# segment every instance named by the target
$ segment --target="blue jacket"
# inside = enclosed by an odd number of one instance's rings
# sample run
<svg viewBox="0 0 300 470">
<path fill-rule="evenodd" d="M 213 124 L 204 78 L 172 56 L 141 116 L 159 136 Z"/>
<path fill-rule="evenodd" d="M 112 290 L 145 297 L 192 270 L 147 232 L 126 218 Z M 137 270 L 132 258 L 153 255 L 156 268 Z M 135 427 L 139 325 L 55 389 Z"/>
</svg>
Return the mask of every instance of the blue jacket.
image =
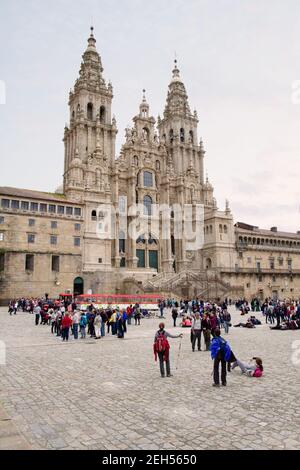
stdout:
<svg viewBox="0 0 300 470">
<path fill-rule="evenodd" d="M 228 343 L 221 337 L 214 337 L 211 344 L 211 356 L 213 360 L 217 357 L 218 354 L 221 349 L 221 344 L 223 343 L 223 349 L 225 357 L 225 361 L 229 361 L 231 356 L 231 349 Z"/>
</svg>

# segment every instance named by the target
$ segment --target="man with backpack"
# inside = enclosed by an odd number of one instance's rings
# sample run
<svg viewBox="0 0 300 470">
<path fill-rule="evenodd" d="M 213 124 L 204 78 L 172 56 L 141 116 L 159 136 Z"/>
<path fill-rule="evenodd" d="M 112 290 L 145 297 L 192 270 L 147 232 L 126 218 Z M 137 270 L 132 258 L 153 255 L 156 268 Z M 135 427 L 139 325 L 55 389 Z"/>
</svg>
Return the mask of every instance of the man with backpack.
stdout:
<svg viewBox="0 0 300 470">
<path fill-rule="evenodd" d="M 170 361 L 169 354 L 170 346 L 167 338 L 181 338 L 184 336 L 181 334 L 175 336 L 165 331 L 165 326 L 163 322 L 159 326 L 159 330 L 156 334 L 154 340 L 154 344 L 153 348 L 156 362 L 159 357 L 161 377 L 164 378 L 165 374 L 164 362 L 166 362 L 166 371 L 167 377 L 172 377 L 170 366 Z"/>
<path fill-rule="evenodd" d="M 211 356 L 214 361 L 214 382 L 213 387 L 220 387 L 219 366 L 221 362 L 221 377 L 222 385 L 225 386 L 227 385 L 226 378 L 227 371 L 226 370 L 226 363 L 230 361 L 231 355 L 231 349 L 228 343 L 221 336 L 220 328 L 216 328 L 214 337 L 211 344 Z"/>
</svg>

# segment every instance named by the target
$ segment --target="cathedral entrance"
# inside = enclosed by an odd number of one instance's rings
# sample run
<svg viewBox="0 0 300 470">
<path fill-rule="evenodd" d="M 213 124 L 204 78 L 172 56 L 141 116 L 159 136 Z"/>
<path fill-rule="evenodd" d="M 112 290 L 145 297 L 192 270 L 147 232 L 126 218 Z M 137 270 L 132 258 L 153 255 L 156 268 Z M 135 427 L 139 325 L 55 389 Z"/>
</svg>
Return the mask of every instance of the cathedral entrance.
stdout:
<svg viewBox="0 0 300 470">
<path fill-rule="evenodd" d="M 84 293 L 84 282 L 82 278 L 81 277 L 77 277 L 74 281 L 74 285 L 73 290 L 74 296 L 83 295 Z"/>
<path fill-rule="evenodd" d="M 137 245 L 136 255 L 138 259 L 138 268 L 149 268 L 154 269 L 158 271 L 159 267 L 158 241 L 150 234 L 146 238 L 144 234 L 138 238 L 136 243 Z"/>
</svg>

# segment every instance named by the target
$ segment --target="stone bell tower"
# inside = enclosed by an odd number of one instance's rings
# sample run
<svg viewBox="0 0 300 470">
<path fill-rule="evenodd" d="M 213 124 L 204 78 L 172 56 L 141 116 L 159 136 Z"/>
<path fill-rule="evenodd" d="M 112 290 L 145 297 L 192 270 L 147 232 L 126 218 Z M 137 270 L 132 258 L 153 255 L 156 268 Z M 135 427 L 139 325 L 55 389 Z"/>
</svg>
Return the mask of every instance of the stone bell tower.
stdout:
<svg viewBox="0 0 300 470">
<path fill-rule="evenodd" d="M 94 36 L 92 26 L 90 36 L 88 40 L 88 46 L 82 57 L 81 67 L 74 87 L 69 96 L 70 124 L 65 127 L 64 139 L 65 147 L 64 180 L 64 191 L 69 197 L 84 198 L 83 194 L 86 190 L 98 193 L 108 192 L 109 188 L 109 172 L 115 163 L 115 141 L 117 132 L 115 119 L 112 115 L 111 110 L 113 95 L 113 89 L 111 83 L 106 84 L 103 74 L 103 70 L 101 58 L 96 48 L 96 40 Z"/>
</svg>

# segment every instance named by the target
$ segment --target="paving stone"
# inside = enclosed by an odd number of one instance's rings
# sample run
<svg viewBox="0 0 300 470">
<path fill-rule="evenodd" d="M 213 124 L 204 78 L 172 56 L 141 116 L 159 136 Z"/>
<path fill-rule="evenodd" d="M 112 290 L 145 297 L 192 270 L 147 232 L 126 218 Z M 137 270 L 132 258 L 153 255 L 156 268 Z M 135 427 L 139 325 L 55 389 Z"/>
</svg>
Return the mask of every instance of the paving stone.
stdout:
<svg viewBox="0 0 300 470">
<path fill-rule="evenodd" d="M 90 340 L 63 345 L 60 339 L 51 334 L 48 327 L 35 328 L 33 316 L 21 315 L 12 320 L 5 309 L 0 309 L 1 331 L 0 339 L 7 344 L 7 366 L 1 368 L 0 411 L 0 448 L 13 448 L 31 447 L 35 449 L 104 449 L 182 450 L 215 448 L 230 449 L 295 449 L 300 447 L 300 422 L 295 411 L 295 398 L 299 393 L 296 377 L 300 370 L 291 363 L 292 345 L 299 332 L 273 332 L 265 324 L 253 330 L 232 328 L 227 337 L 236 355 L 244 362 L 257 354 L 263 358 L 266 373 L 262 379 L 245 378 L 237 369 L 228 375 L 228 388 L 212 389 L 212 363 L 209 353 L 192 354 L 188 330 L 182 330 L 184 336 L 177 369 L 179 341 L 171 339 L 171 364 L 174 377 L 170 380 L 160 378 L 158 364 L 154 362 L 152 350 L 154 333 L 160 320 L 143 320 L 141 328 L 130 327 L 126 340 L 121 343 L 110 335 L 98 343 Z M 179 328 L 173 329 L 170 316 L 166 321 L 168 331 L 179 333 Z M 10 417 L 14 430 L 1 421 L 3 415 Z M 233 323 L 241 322 L 239 313 L 232 309 Z"/>
</svg>

